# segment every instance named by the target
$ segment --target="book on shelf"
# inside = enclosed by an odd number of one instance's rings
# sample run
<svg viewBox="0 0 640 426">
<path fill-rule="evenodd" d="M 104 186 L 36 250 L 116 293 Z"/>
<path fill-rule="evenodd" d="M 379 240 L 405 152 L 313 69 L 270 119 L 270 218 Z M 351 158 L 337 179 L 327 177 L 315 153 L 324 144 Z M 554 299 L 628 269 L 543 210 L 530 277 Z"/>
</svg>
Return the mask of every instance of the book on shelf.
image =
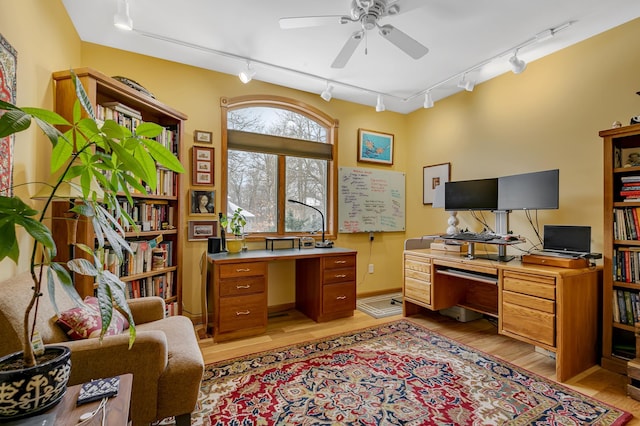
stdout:
<svg viewBox="0 0 640 426">
<path fill-rule="evenodd" d="M 620 324 L 633 326 L 640 321 L 640 298 L 638 291 L 618 289 L 613 289 L 613 321 Z"/>
<path fill-rule="evenodd" d="M 142 120 L 142 116 L 141 112 L 127 105 L 123 104 L 119 102 L 114 101 L 112 102 L 104 102 L 100 104 L 106 108 L 114 110 L 130 116 L 131 117 L 139 119 L 137 120 Z"/>
</svg>

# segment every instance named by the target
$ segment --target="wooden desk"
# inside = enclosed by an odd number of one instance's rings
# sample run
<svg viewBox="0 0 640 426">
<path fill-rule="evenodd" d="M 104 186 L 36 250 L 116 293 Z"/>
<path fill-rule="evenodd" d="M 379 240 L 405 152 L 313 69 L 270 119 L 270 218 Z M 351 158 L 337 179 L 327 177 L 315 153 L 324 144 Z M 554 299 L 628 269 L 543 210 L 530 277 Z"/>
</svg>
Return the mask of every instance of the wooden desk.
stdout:
<svg viewBox="0 0 640 426">
<path fill-rule="evenodd" d="M 596 364 L 599 357 L 599 298 L 602 282 L 602 268 L 561 268 L 544 265 L 524 264 L 517 260 L 502 262 L 480 259 L 468 259 L 465 255 L 421 249 L 404 251 L 403 313 L 406 317 L 418 313 L 423 308 L 438 310 L 458 305 L 498 319 L 498 333 L 541 347 L 556 354 L 556 376 L 559 381 L 564 381 Z"/>
<path fill-rule="evenodd" d="M 61 402 L 49 412 L 56 414 L 55 426 L 67 426 L 77 424 L 81 415 L 94 410 L 99 406 L 100 401 L 90 402 L 77 407 L 76 404 L 81 385 L 75 385 L 67 388 L 66 394 Z M 133 374 L 125 374 L 120 376 L 118 395 L 109 399 L 106 408 L 106 421 L 105 425 L 112 426 L 126 426 L 128 423 Z M 101 425 L 102 415 L 102 411 L 89 421 L 83 424 L 83 426 L 97 426 Z"/>
<path fill-rule="evenodd" d="M 202 295 L 204 321 L 207 331 L 212 330 L 213 337 L 216 342 L 259 334 L 266 331 L 267 319 L 268 263 L 281 260 L 295 260 L 296 276 L 296 309 L 317 322 L 322 322 L 353 315 L 356 304 L 356 251 L 342 248 L 313 248 L 307 249 L 254 250 L 232 254 L 228 253 L 208 254 L 207 259 L 207 275 Z"/>
</svg>

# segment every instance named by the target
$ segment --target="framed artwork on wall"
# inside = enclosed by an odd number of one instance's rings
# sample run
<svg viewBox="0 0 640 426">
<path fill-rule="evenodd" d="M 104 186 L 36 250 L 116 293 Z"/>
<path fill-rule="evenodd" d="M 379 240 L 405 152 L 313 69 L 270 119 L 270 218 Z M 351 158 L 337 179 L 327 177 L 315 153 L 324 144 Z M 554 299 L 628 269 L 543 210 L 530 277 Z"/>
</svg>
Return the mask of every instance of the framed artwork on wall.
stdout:
<svg viewBox="0 0 640 426">
<path fill-rule="evenodd" d="M 209 191 L 191 190 L 191 214 L 211 214 L 215 213 L 215 191 Z"/>
<path fill-rule="evenodd" d="M 450 181 L 450 163 L 442 163 L 423 167 L 423 204 L 433 204 L 435 189 L 438 186 Z"/>
<path fill-rule="evenodd" d="M 207 240 L 209 237 L 213 237 L 217 236 L 217 221 L 208 220 L 206 221 L 188 221 L 188 240 L 191 241 Z"/>
<path fill-rule="evenodd" d="M 213 186 L 214 182 L 214 148 L 194 146 L 192 149 L 192 185 L 209 186 Z"/>
<path fill-rule="evenodd" d="M 195 130 L 194 133 L 194 142 L 199 143 L 208 144 L 212 144 L 212 132 L 205 131 L 199 130 Z"/>
<path fill-rule="evenodd" d="M 358 149 L 358 155 L 357 160 L 360 162 L 366 162 L 387 165 L 393 165 L 394 134 L 390 134 L 363 129 L 358 129 L 358 141 L 357 145 Z"/>
<path fill-rule="evenodd" d="M 17 61 L 17 52 L 0 33 L 0 100 L 14 104 L 16 103 Z M 0 139 L 0 195 L 9 196 L 13 195 L 12 186 L 14 140 L 14 135 Z"/>
</svg>

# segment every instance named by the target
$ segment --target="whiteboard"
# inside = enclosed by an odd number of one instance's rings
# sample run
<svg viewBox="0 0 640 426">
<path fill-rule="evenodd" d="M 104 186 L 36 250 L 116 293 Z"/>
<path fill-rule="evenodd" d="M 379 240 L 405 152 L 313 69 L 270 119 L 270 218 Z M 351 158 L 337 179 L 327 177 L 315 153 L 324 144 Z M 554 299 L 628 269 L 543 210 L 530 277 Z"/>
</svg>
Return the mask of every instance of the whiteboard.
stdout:
<svg viewBox="0 0 640 426">
<path fill-rule="evenodd" d="M 339 233 L 376 232 L 396 232 L 405 230 L 405 174 L 401 172 L 383 171 L 367 168 L 359 168 L 339 167 L 338 207 Z"/>
</svg>

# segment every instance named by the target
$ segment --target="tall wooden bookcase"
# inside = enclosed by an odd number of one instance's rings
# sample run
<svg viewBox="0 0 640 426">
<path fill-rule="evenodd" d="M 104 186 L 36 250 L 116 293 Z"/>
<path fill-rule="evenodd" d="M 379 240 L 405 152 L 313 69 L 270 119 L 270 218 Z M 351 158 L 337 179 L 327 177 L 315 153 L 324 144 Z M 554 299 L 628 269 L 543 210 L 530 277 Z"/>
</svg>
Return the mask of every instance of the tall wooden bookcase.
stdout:
<svg viewBox="0 0 640 426">
<path fill-rule="evenodd" d="M 181 270 L 182 260 L 181 247 L 182 243 L 181 218 L 183 208 L 180 198 L 180 175 L 159 168 L 158 188 L 154 193 L 134 194 L 134 205 L 129 207 L 140 219 L 140 232 L 126 232 L 126 238 L 136 248 L 143 251 L 137 259 L 127 259 L 126 264 L 112 265 L 127 287 L 129 297 L 140 297 L 155 295 L 164 297 L 169 315 L 180 314 L 182 295 Z M 157 123 L 167 130 L 163 136 L 165 144 L 178 158 L 182 158 L 182 141 L 183 125 L 187 116 L 149 96 L 95 70 L 87 67 L 73 70 L 81 81 L 98 116 L 103 114 L 124 124 L 121 120 L 134 123 L 138 120 Z M 76 97 L 70 71 L 53 72 L 55 88 L 55 110 L 70 121 Z M 67 202 L 56 202 L 53 207 L 52 231 L 58 247 L 58 262 L 70 259 L 71 249 L 68 244 L 66 221 L 62 219 L 69 207 Z M 161 240 L 159 245 L 167 251 L 166 260 L 163 265 L 152 266 L 148 252 L 153 244 L 148 244 L 153 239 Z M 92 277 L 76 274 L 74 284 L 82 297 L 94 294 L 94 285 Z M 76 241 L 94 247 L 95 237 L 90 226 L 80 221 L 77 228 Z M 143 218 L 143 211 L 150 214 Z M 75 256 L 83 256 L 80 250 Z M 126 203 L 124 196 L 121 202 Z"/>
<path fill-rule="evenodd" d="M 604 148 L 604 239 L 603 337 L 602 366 L 626 375 L 628 361 L 640 355 L 636 353 L 634 319 L 638 317 L 640 306 L 638 296 L 640 292 L 640 163 L 629 162 L 629 154 L 640 151 L 640 124 L 600 131 L 599 135 L 603 138 Z"/>
</svg>

